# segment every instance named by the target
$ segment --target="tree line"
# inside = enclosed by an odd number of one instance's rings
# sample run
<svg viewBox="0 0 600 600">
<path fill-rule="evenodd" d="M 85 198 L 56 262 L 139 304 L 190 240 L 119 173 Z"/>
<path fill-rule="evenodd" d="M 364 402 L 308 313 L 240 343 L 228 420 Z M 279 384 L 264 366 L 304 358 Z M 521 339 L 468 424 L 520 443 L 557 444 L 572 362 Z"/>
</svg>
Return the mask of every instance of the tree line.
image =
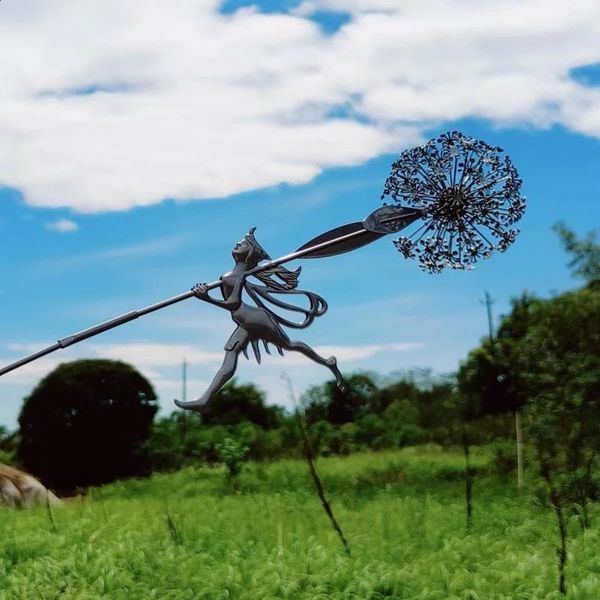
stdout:
<svg viewBox="0 0 600 600">
<path fill-rule="evenodd" d="M 153 386 L 134 367 L 118 361 L 97 359 L 74 361 L 60 365 L 42 380 L 25 400 L 19 418 L 19 431 L 12 433 L 0 429 L 0 460 L 19 464 L 56 490 L 67 493 L 79 488 L 106 483 L 118 478 L 146 475 L 154 471 L 175 470 L 199 461 L 211 464 L 223 462 L 224 452 L 234 444 L 244 449 L 244 458 L 259 460 L 303 456 L 304 444 L 297 411 L 267 404 L 264 392 L 252 383 L 240 384 L 234 380 L 225 385 L 203 415 L 180 410 L 157 419 L 158 403 Z M 454 376 L 436 376 L 428 370 L 416 370 L 385 378 L 374 373 L 356 373 L 347 377 L 346 391 L 341 393 L 333 381 L 309 388 L 298 402 L 315 455 L 347 454 L 361 450 L 377 450 L 431 442 L 444 445 L 461 443 L 462 405 Z M 501 415 L 481 419 L 472 439 L 473 443 L 483 443 L 507 436 L 506 418 Z"/>
</svg>

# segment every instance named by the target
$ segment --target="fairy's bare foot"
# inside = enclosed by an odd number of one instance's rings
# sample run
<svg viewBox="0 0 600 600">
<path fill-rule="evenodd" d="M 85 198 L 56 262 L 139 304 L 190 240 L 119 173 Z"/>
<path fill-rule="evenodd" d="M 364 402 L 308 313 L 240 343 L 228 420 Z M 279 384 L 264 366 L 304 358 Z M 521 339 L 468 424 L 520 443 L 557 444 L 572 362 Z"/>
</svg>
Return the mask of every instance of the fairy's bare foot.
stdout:
<svg viewBox="0 0 600 600">
<path fill-rule="evenodd" d="M 334 355 L 326 360 L 327 366 L 331 369 L 334 374 L 336 378 L 336 383 L 337 387 L 342 393 L 346 392 L 347 388 L 344 381 L 340 371 L 337 367 L 337 360 Z"/>
<path fill-rule="evenodd" d="M 202 397 L 195 400 L 186 402 L 180 401 L 175 398 L 174 403 L 180 408 L 188 410 L 192 410 L 201 414 L 207 411 L 207 401 Z"/>
</svg>

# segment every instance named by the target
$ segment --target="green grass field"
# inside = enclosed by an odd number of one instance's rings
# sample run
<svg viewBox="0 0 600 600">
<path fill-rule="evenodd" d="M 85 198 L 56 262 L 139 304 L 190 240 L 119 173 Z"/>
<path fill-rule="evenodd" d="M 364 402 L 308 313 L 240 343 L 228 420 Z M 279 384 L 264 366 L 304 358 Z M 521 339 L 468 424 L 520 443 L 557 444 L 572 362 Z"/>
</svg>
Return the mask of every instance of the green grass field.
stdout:
<svg viewBox="0 0 600 600">
<path fill-rule="evenodd" d="M 557 599 L 556 528 L 553 514 L 530 493 L 517 494 L 513 480 L 502 481 L 485 473 L 485 454 L 475 455 L 472 462 L 482 470 L 475 482 L 475 510 L 473 526 L 469 533 L 465 528 L 461 455 L 426 448 L 319 460 L 318 467 L 353 553 L 347 558 L 312 489 L 306 465 L 301 460 L 248 465 L 233 490 L 221 468 L 197 468 L 144 480 L 125 481 L 91 491 L 87 497 L 50 512 L 45 508 L 17 512 L 5 508 L 0 510 L 0 598 L 5 599 L 218 599 L 342 599 L 371 600 L 387 598 L 430 600 L 469 599 Z M 600 599 L 600 510 L 592 507 L 593 528 L 583 532 L 575 514 L 569 520 L 568 598 L 583 600 Z"/>
</svg>

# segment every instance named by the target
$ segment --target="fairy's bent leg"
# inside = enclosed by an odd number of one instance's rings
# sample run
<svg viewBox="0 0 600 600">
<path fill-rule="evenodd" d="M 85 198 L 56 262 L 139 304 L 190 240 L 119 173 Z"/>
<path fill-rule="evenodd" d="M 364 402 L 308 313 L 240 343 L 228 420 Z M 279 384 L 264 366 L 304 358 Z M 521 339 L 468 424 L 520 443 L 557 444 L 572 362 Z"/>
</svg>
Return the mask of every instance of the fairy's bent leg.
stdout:
<svg viewBox="0 0 600 600">
<path fill-rule="evenodd" d="M 233 350 L 227 350 L 222 365 L 208 388 L 202 396 L 194 400 L 187 402 L 182 402 L 178 400 L 174 401 L 177 406 L 181 408 L 194 410 L 199 412 L 203 411 L 212 398 L 221 388 L 234 374 L 237 366 L 238 356 L 241 349 L 237 347 Z"/>
<path fill-rule="evenodd" d="M 343 377 L 337 366 L 337 359 L 333 356 L 328 359 L 326 359 L 320 355 L 308 345 L 299 341 L 291 341 L 283 346 L 283 349 L 295 351 L 299 352 L 315 362 L 329 368 L 335 377 L 337 382 L 337 387 L 342 391 L 346 390 Z"/>
</svg>

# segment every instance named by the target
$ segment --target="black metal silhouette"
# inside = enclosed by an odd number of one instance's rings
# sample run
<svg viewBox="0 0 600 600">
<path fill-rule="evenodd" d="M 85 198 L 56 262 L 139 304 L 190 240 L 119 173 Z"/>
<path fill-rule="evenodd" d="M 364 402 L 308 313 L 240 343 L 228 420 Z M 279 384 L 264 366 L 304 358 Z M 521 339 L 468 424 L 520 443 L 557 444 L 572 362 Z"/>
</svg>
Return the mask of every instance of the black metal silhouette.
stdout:
<svg viewBox="0 0 600 600">
<path fill-rule="evenodd" d="M 335 255 L 353 250 L 373 241 L 388 233 L 399 231 L 424 215 L 423 211 L 416 209 L 406 209 L 395 206 L 391 213 L 389 207 L 384 207 L 375 211 L 362 222 L 351 223 L 320 235 L 290 254 L 257 265 L 246 272 L 246 276 L 257 275 L 263 272 L 267 273 L 281 265 L 294 259 L 307 258 L 319 258 Z M 208 284 L 203 284 L 201 290 L 196 287 L 191 290 L 140 309 L 131 311 L 117 317 L 61 339 L 51 346 L 8 365 L 0 369 L 0 376 L 58 350 L 62 349 L 156 311 L 203 293 L 222 286 L 222 279 Z M 324 299 L 314 295 L 316 303 L 316 298 Z M 213 299 L 215 303 L 220 302 Z"/>
<path fill-rule="evenodd" d="M 445 267 L 456 269 L 470 269 L 476 260 L 489 257 L 493 251 L 505 251 L 520 231 L 512 227 L 521 217 L 525 208 L 525 199 L 519 194 L 522 182 L 508 156 L 502 154 L 502 149 L 453 131 L 431 140 L 422 146 L 403 152 L 392 167 L 392 173 L 386 181 L 382 198 L 390 197 L 397 203 L 425 210 L 428 216 L 422 226 L 409 237 L 401 237 L 393 243 L 406 258 L 417 258 L 426 272 L 439 272 Z"/>
<path fill-rule="evenodd" d="M 331 370 L 341 389 L 344 385 L 335 357 L 324 358 L 303 342 L 291 340 L 282 327 L 304 329 L 327 311 L 327 302 L 314 292 L 297 289 L 300 267 L 292 271 L 281 266 L 285 263 L 299 258 L 321 258 L 351 251 L 390 233 L 397 233 L 415 221 L 423 218 L 424 222 L 411 236 L 400 238 L 393 243 L 406 258 L 417 258 L 424 270 L 434 273 L 444 268 L 469 269 L 477 259 L 489 257 L 494 250 L 504 251 L 514 240 L 519 230 L 512 227 L 523 214 L 526 202 L 520 195 L 521 181 L 509 158 L 501 155 L 502 150 L 456 132 L 450 132 L 401 154 L 385 184 L 382 199 L 391 198 L 395 204 L 382 206 L 361 222 L 347 224 L 317 236 L 290 254 L 271 260 L 254 236 L 254 228 L 233 248 L 234 268 L 215 282 L 196 285 L 189 291 L 141 309 L 135 310 L 65 338 L 38 352 L 0 369 L 2 375 L 46 355 L 143 316 L 194 296 L 229 311 L 237 327 L 226 344 L 223 364 L 204 394 L 191 402 L 176 402 L 179 407 L 200 411 L 236 370 L 239 354 L 251 347 L 258 362 L 262 359 L 258 343 L 262 341 L 267 352 L 271 343 L 281 353 L 285 350 L 297 351 Z M 303 321 L 294 322 L 278 313 L 277 309 L 303 315 Z M 309 307 L 305 309 L 280 297 L 308 299 Z M 212 298 L 207 292 L 219 287 L 223 299 Z M 254 304 L 243 301 L 244 291 Z"/>
<path fill-rule="evenodd" d="M 256 239 L 253 227 L 248 234 L 236 244 L 232 252 L 235 263 L 233 270 L 221 276 L 219 287 L 224 300 L 219 300 L 209 296 L 206 284 L 197 284 L 192 290 L 196 297 L 231 312 L 231 316 L 237 327 L 225 345 L 225 356 L 221 367 L 206 391 L 200 398 L 188 402 L 174 401 L 178 407 L 201 411 L 219 389 L 234 375 L 240 352 L 248 359 L 248 346 L 251 346 L 257 362 L 261 362 L 259 342 L 263 342 L 265 351 L 270 355 L 269 344 L 273 345 L 283 357 L 283 350 L 298 352 L 317 363 L 329 368 L 336 379 L 339 389 L 344 390 L 344 382 L 335 357 L 324 358 L 304 342 L 290 340 L 282 326 L 303 329 L 311 325 L 315 318 L 323 315 L 327 309 L 327 303 L 322 297 L 312 292 L 297 289 L 301 266 L 293 271 L 279 265 L 254 273 L 255 278 L 259 279 L 264 285 L 253 282 L 248 275 L 261 261 L 271 259 Z M 309 308 L 304 308 L 279 299 L 281 295 L 302 295 L 309 301 Z M 305 318 L 300 322 L 290 321 L 268 305 L 302 314 Z M 255 304 L 255 307 L 243 301 L 244 290 Z"/>
</svg>

